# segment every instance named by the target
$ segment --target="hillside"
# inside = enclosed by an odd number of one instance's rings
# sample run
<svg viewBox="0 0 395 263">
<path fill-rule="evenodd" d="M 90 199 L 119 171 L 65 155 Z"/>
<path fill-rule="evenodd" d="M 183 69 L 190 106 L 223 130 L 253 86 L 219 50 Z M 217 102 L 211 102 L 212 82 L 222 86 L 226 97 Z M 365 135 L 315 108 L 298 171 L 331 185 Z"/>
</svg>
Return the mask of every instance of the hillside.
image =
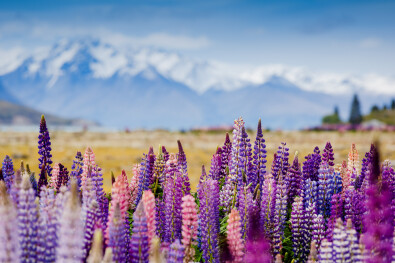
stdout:
<svg viewBox="0 0 395 263">
<path fill-rule="evenodd" d="M 395 109 L 385 109 L 387 110 L 382 110 L 374 111 L 369 114 L 364 116 L 363 119 L 363 121 L 377 120 L 384 123 L 388 125 L 395 125 Z"/>
</svg>

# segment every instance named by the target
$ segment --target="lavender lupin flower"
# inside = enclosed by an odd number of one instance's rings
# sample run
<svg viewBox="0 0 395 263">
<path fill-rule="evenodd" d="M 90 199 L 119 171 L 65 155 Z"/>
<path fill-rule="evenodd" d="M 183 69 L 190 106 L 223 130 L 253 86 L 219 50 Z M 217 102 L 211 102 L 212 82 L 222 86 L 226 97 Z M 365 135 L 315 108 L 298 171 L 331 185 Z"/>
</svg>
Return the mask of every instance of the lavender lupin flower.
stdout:
<svg viewBox="0 0 395 263">
<path fill-rule="evenodd" d="M 200 230 L 199 236 L 201 240 L 201 246 L 203 254 L 203 259 L 207 262 L 219 262 L 219 247 L 218 249 L 219 242 L 218 238 L 219 232 L 219 191 L 218 182 L 211 179 L 209 179 L 203 182 L 203 186 L 199 189 L 198 195 L 200 200 L 200 212 L 198 216 Z"/>
<path fill-rule="evenodd" d="M 331 174 L 328 164 L 325 162 L 320 166 L 319 173 L 318 178 L 319 178 L 318 182 L 317 201 L 317 206 L 318 212 L 322 214 L 325 218 L 329 216 L 330 212 L 330 203 L 333 192 L 333 174 Z"/>
<path fill-rule="evenodd" d="M 149 256 L 148 233 L 146 218 L 143 204 L 141 201 L 137 207 L 137 208 L 133 215 L 133 233 L 131 237 L 130 246 L 130 254 L 132 263 L 143 263 L 148 262 Z"/>
<path fill-rule="evenodd" d="M 304 196 L 304 204 L 305 208 L 309 206 L 310 205 L 316 204 L 317 200 L 317 182 L 310 179 L 308 179 L 305 181 L 304 188 L 304 192 L 303 190 Z"/>
<path fill-rule="evenodd" d="M 231 154 L 229 162 L 229 175 L 232 180 L 232 181 L 236 182 L 239 174 L 239 169 L 241 169 L 241 167 L 239 167 L 240 163 L 240 143 L 242 136 L 242 129 L 244 126 L 244 122 L 242 118 L 240 117 L 241 118 L 234 120 L 233 138 Z"/>
<path fill-rule="evenodd" d="M 352 223 L 350 219 L 347 220 L 346 229 L 347 239 L 349 244 L 348 248 L 349 250 L 350 258 L 351 262 L 362 262 L 361 255 L 361 251 L 359 247 L 357 233 L 355 229 L 353 228 Z"/>
<path fill-rule="evenodd" d="M 248 182 L 249 179 L 246 177 L 252 177 L 251 181 L 255 181 L 255 176 L 252 170 L 251 159 L 252 152 L 251 151 L 251 145 L 250 140 L 247 133 L 245 129 L 245 127 L 242 127 L 240 143 L 239 144 L 239 158 L 238 171 L 237 178 L 238 186 L 241 187 Z"/>
<path fill-rule="evenodd" d="M 312 225 L 312 242 L 314 241 L 317 247 L 317 251 L 320 247 L 321 243 L 325 236 L 325 222 L 323 217 L 322 214 L 316 214 L 313 216 Z"/>
<path fill-rule="evenodd" d="M 83 237 L 84 233 L 83 228 L 83 223 L 81 219 L 81 213 L 80 204 L 78 196 L 77 182 L 73 181 L 71 183 L 71 192 L 67 199 L 66 203 L 61 214 L 59 232 L 58 246 L 57 251 L 56 262 L 64 262 L 77 263 L 83 261 Z"/>
<path fill-rule="evenodd" d="M 57 229 L 58 231 L 58 218 L 57 209 L 55 201 L 55 194 L 54 189 L 43 186 L 40 193 L 40 198 L 39 203 L 40 207 L 39 212 L 40 210 L 39 232 L 38 230 L 39 238 L 38 236 L 39 241 L 37 251 L 37 262 L 55 262 L 56 258 L 56 250 L 58 242 Z"/>
<path fill-rule="evenodd" d="M 266 238 L 271 238 L 273 226 L 273 219 L 275 211 L 276 197 L 276 184 L 275 180 L 271 177 L 268 177 L 264 182 L 261 199 L 261 222 Z"/>
<path fill-rule="evenodd" d="M 172 243 L 170 247 L 167 263 L 181 263 L 183 262 L 184 252 L 184 248 L 182 244 L 180 242 L 178 239 Z"/>
<path fill-rule="evenodd" d="M 118 263 L 127 262 L 127 248 L 124 229 L 125 220 L 121 212 L 120 208 L 119 203 L 116 203 L 114 213 L 112 219 L 109 223 L 109 234 L 108 247 L 112 248 L 114 262 Z"/>
<path fill-rule="evenodd" d="M 244 186 L 239 190 L 238 195 L 238 210 L 240 214 L 241 222 L 241 234 L 243 239 L 246 240 L 249 227 L 249 219 L 250 215 L 255 208 L 256 210 L 256 205 L 254 200 L 253 199 L 251 191 L 249 191 L 248 187 Z"/>
<path fill-rule="evenodd" d="M 336 225 L 336 223 L 337 219 L 342 217 L 343 211 L 343 201 L 341 195 L 342 194 L 335 194 L 332 196 L 331 203 L 331 210 L 330 217 L 328 220 L 326 235 L 326 237 L 328 241 L 332 241 L 333 231 Z"/>
<path fill-rule="evenodd" d="M 7 193 L 7 189 L 5 183 L 2 181 L 0 181 L 0 262 L 10 263 L 17 262 L 20 260 L 21 251 L 20 250 L 19 240 L 17 224 L 14 223 L 17 221 L 17 213 L 15 208 Z"/>
<path fill-rule="evenodd" d="M 29 174 L 25 173 L 23 176 L 20 193 L 19 191 L 17 210 L 18 214 L 19 237 L 21 252 L 21 262 L 33 262 L 37 259 L 38 231 L 38 212 L 37 205 L 35 202 L 35 192 L 31 187 Z"/>
<path fill-rule="evenodd" d="M 351 262 L 350 247 L 350 245 L 349 240 L 342 221 L 339 217 L 336 222 L 336 225 L 333 232 L 333 260 L 336 262 Z"/>
<path fill-rule="evenodd" d="M 331 263 L 335 262 L 334 259 L 335 259 L 333 255 L 332 242 L 327 241 L 329 240 L 324 239 L 322 242 L 322 243 L 319 250 L 319 262 L 322 263 Z"/>
<path fill-rule="evenodd" d="M 14 171 L 13 162 L 11 158 L 7 155 L 6 156 L 2 164 L 2 173 L 4 181 L 6 185 L 8 192 L 11 188 L 11 186 L 14 180 Z"/>
<path fill-rule="evenodd" d="M 278 147 L 278 151 L 276 152 L 274 160 L 273 159 L 272 174 L 277 182 L 278 181 L 281 173 L 283 178 L 285 178 L 287 174 L 289 167 L 289 161 L 288 163 L 289 155 L 289 148 L 286 147 L 286 143 L 282 141 L 281 146 Z"/>
<path fill-rule="evenodd" d="M 51 166 L 52 162 L 51 145 L 49 133 L 47 128 L 46 121 L 44 115 L 42 115 L 40 125 L 40 133 L 38 137 L 38 147 L 39 151 L 38 152 L 40 156 L 39 159 L 39 169 L 42 169 L 42 167 L 45 167 L 45 170 L 48 176 L 51 176 L 52 168 Z"/>
<path fill-rule="evenodd" d="M 228 178 L 229 179 L 226 179 L 225 183 L 220 192 L 220 205 L 223 209 L 226 214 L 228 214 L 230 211 L 232 207 L 232 203 L 235 193 L 234 193 L 236 190 L 234 186 L 232 181 Z"/>
<path fill-rule="evenodd" d="M 287 187 L 281 173 L 280 174 L 280 178 L 279 176 L 276 192 L 275 210 L 273 228 L 273 250 L 274 254 L 279 253 L 282 247 L 282 243 L 281 240 L 283 235 L 285 223 L 287 212 Z"/>
</svg>

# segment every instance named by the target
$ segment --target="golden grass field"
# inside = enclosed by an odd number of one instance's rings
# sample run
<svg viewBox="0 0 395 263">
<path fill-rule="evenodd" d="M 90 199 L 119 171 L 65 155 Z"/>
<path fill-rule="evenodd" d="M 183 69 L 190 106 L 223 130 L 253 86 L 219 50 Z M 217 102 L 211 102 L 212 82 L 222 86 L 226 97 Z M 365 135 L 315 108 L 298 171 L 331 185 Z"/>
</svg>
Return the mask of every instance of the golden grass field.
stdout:
<svg viewBox="0 0 395 263">
<path fill-rule="evenodd" d="M 170 152 L 177 152 L 177 139 L 181 140 L 187 156 L 189 175 L 191 179 L 192 188 L 194 189 L 201 172 L 201 166 L 205 165 L 208 173 L 211 158 L 215 151 L 217 146 L 223 144 L 225 137 L 225 132 L 189 132 L 185 133 L 162 131 L 134 131 L 127 133 L 122 132 L 100 133 L 86 132 L 78 133 L 50 131 L 52 146 L 53 163 L 60 162 L 70 169 L 72 162 L 77 151 L 84 152 L 87 146 L 91 146 L 95 152 L 97 164 L 103 168 L 105 190 L 109 192 L 111 181 L 111 170 L 117 177 L 124 168 L 130 178 L 132 171 L 132 165 L 140 162 L 142 154 L 148 152 L 149 146 L 153 146 L 155 151 L 158 152 L 158 145 L 165 145 Z M 331 141 L 335 154 L 335 162 L 339 163 L 346 159 L 351 143 L 356 143 L 361 161 L 371 142 L 376 139 L 380 142 L 380 148 L 383 159 L 395 160 L 395 133 L 381 132 L 348 132 L 344 133 L 332 132 L 315 132 L 294 131 L 290 132 L 264 132 L 268 153 L 268 170 L 270 168 L 274 152 L 282 141 L 286 142 L 290 150 L 291 160 L 295 151 L 299 151 L 300 161 L 304 161 L 304 156 L 313 151 L 314 147 L 318 145 L 321 151 L 327 141 Z M 38 134 L 29 132 L 1 132 L 0 137 L 0 145 L 1 159 L 6 155 L 10 155 L 14 161 L 14 166 L 18 167 L 22 160 L 30 165 L 32 171 L 38 173 L 38 159 L 37 138 Z M 252 145 L 255 138 L 255 133 L 249 133 Z"/>
</svg>

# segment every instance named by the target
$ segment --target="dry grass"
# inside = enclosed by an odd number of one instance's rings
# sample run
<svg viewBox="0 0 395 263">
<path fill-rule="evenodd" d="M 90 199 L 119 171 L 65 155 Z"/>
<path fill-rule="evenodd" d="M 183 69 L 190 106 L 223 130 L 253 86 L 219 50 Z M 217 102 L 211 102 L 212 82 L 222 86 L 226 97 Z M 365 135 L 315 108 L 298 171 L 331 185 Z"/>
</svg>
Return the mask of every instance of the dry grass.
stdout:
<svg viewBox="0 0 395 263">
<path fill-rule="evenodd" d="M 91 146 L 96 154 L 96 163 L 103 168 L 104 176 L 104 182 L 106 191 L 110 190 L 110 175 L 112 170 L 116 176 L 124 169 L 131 176 L 132 165 L 140 162 L 142 153 L 147 152 L 149 146 L 153 146 L 156 152 L 159 144 L 166 146 L 169 151 L 176 152 L 178 138 L 182 142 L 187 156 L 189 172 L 193 188 L 195 187 L 203 164 L 209 169 L 210 160 L 218 145 L 223 145 L 225 133 L 210 133 L 206 132 L 192 133 L 187 133 L 160 131 L 134 131 L 130 133 L 83 133 L 51 132 L 53 162 L 62 162 L 69 170 L 77 150 L 83 152 L 87 146 Z M 369 150 L 370 144 L 374 139 L 379 140 L 383 159 L 395 160 L 395 133 L 353 132 L 342 133 L 332 132 L 308 132 L 297 131 L 293 132 L 268 132 L 263 135 L 267 142 L 268 158 L 268 170 L 270 167 L 274 152 L 282 141 L 286 142 L 290 149 L 292 159 L 294 151 L 298 151 L 301 158 L 314 150 L 314 146 L 319 146 L 321 150 L 327 141 L 331 141 L 335 152 L 335 162 L 339 163 L 346 159 L 351 143 L 356 143 L 361 160 L 365 152 Z M 15 167 L 22 160 L 29 164 L 34 172 L 38 172 L 37 133 L 2 132 L 0 136 L 0 149 L 3 157 L 7 154 L 13 157 Z M 251 138 L 255 138 L 255 134 L 250 134 Z"/>
</svg>

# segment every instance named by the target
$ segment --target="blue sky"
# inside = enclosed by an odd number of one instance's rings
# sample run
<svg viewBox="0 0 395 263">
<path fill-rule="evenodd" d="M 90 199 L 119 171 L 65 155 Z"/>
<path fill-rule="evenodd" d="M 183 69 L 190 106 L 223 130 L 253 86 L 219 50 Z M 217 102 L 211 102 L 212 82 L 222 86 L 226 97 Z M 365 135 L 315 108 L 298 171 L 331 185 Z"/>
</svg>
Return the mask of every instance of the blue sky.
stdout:
<svg viewBox="0 0 395 263">
<path fill-rule="evenodd" d="M 50 45 L 62 38 L 97 37 L 104 39 L 128 39 L 139 43 L 177 51 L 195 58 L 214 60 L 241 65 L 281 64 L 291 66 L 305 67 L 315 71 L 355 74 L 373 73 L 393 77 L 395 65 L 395 17 L 392 13 L 395 9 L 395 1 L 339 1 L 335 0 L 305 1 L 194 1 L 190 0 L 172 1 L 155 0 L 135 1 L 84 1 L 78 0 L 56 1 L 37 0 L 39 1 L 0 1 L 0 48 L 5 50 L 18 48 L 23 49 L 33 49 L 43 45 Z"/>
</svg>

